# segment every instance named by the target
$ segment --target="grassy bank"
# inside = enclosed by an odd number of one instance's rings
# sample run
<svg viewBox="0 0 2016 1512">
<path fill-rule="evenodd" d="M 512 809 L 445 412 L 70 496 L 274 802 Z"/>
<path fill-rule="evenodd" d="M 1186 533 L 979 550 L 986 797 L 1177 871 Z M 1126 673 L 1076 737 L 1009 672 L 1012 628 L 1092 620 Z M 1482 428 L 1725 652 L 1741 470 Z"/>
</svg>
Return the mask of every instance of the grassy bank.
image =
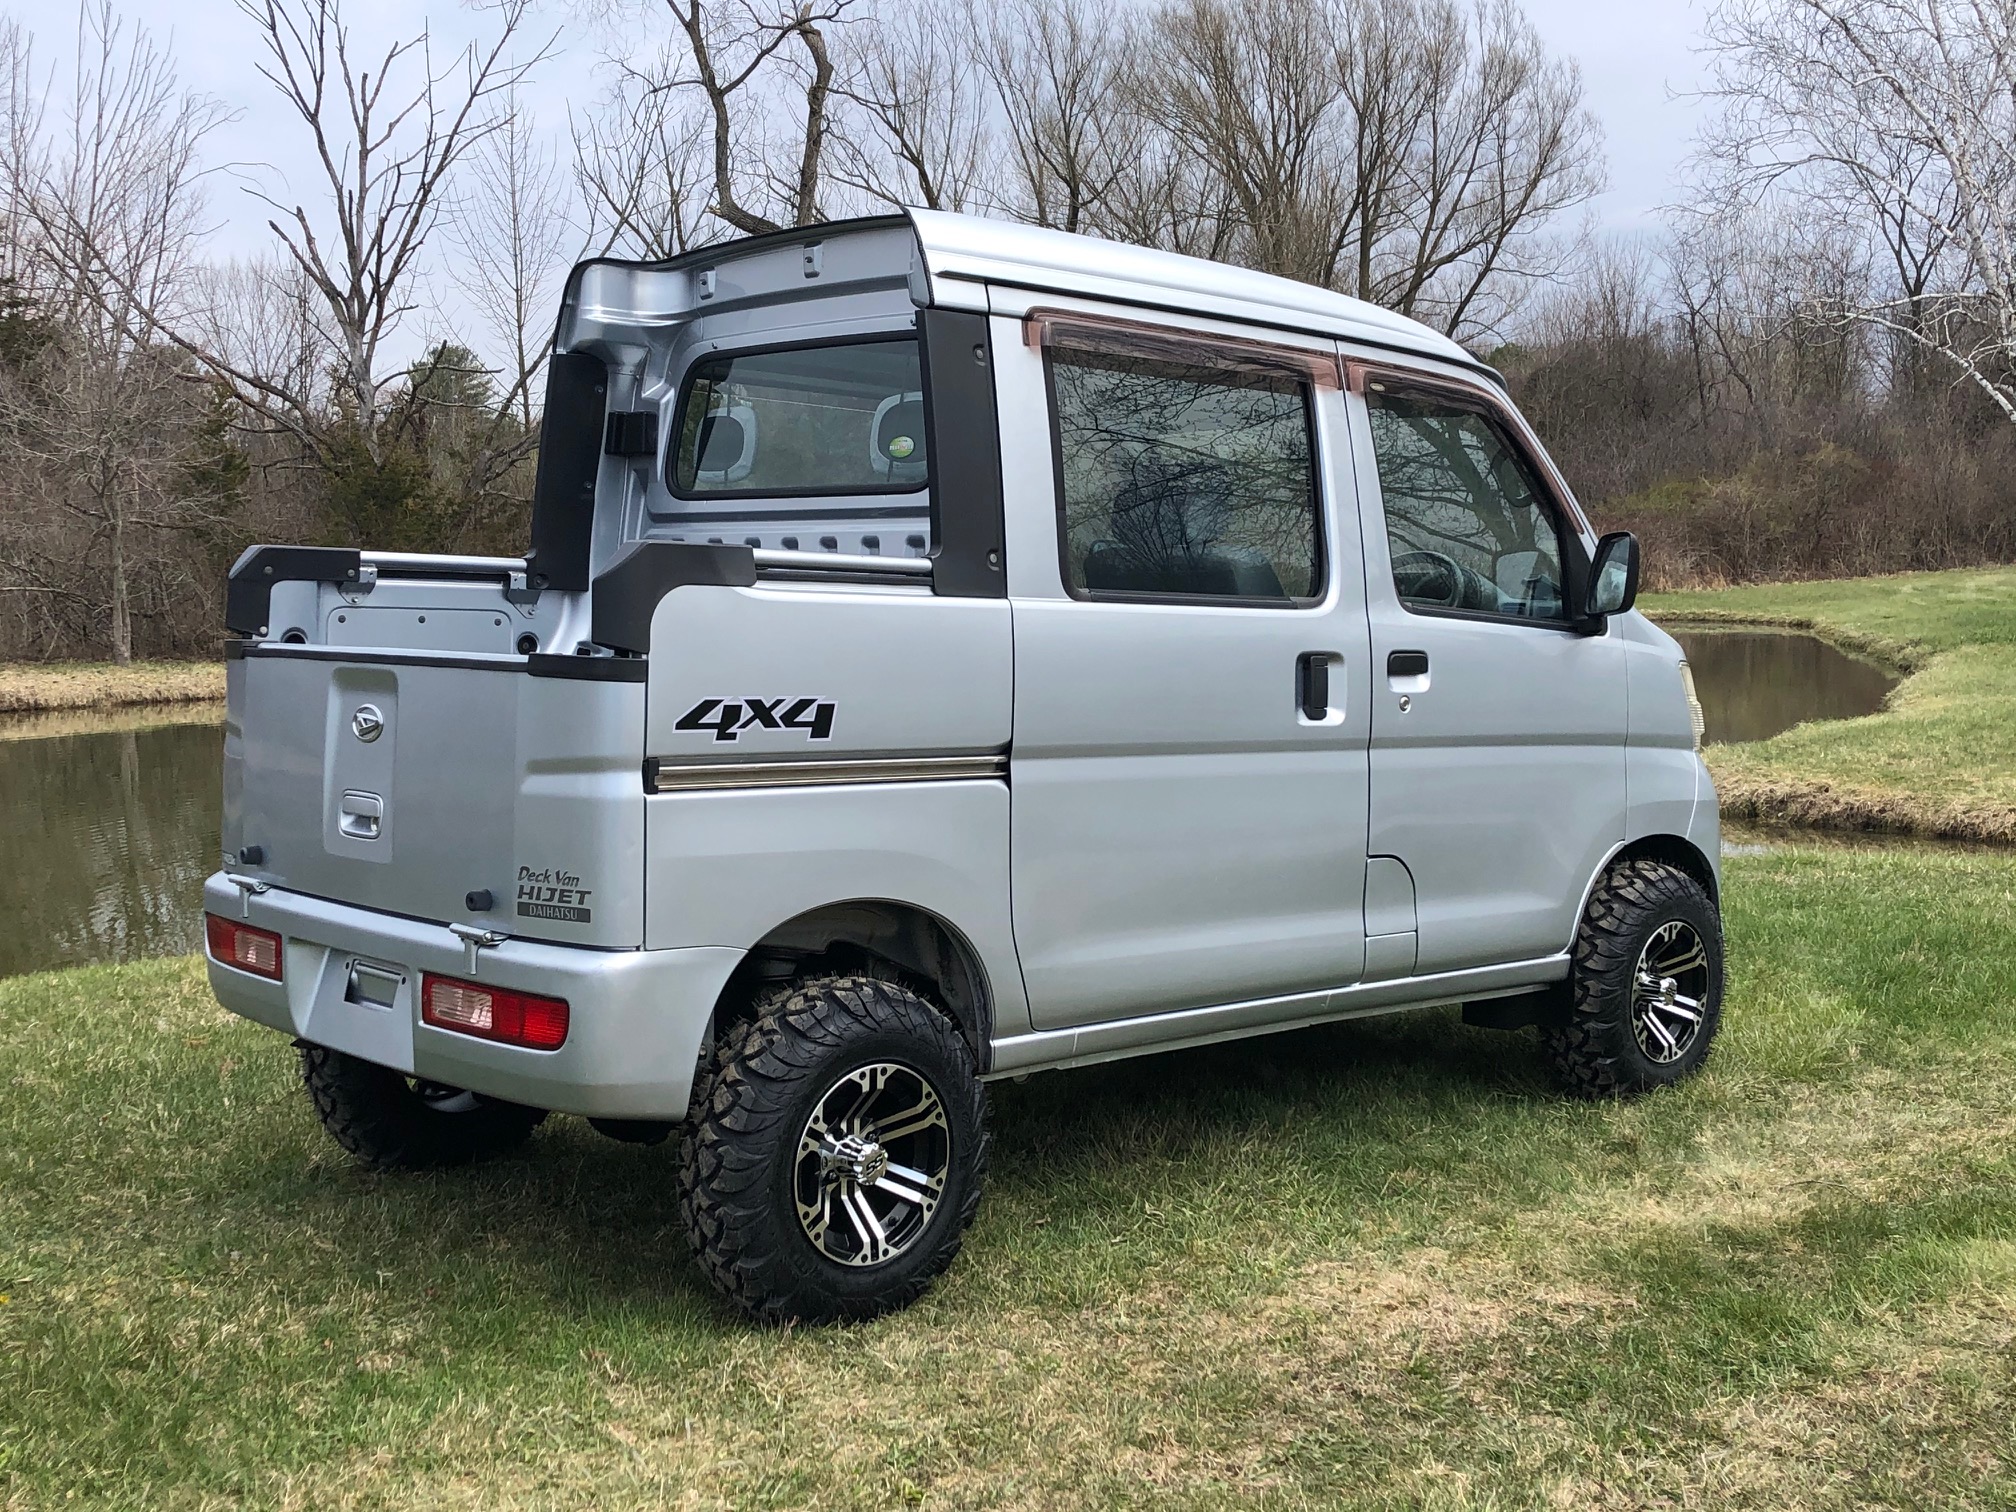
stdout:
<svg viewBox="0 0 2016 1512">
<path fill-rule="evenodd" d="M 226 695 L 222 662 L 139 662 L 123 666 L 107 663 L 0 663 L 0 714 L 107 709 L 138 705 L 221 701 Z"/>
<path fill-rule="evenodd" d="M 314 1126 L 281 1037 L 225 1017 L 183 961 L 0 982 L 0 1505 L 395 1507 L 1837 1507 L 2007 1508 L 2016 1493 L 2016 1047 L 2016 859 L 1988 853 L 1792 850 L 1735 860 L 1729 876 L 1732 1017 L 1710 1072 L 1678 1093 L 1624 1106 L 1579 1106 L 1552 1096 L 1531 1041 L 1464 1029 L 1447 1013 L 1362 1023 L 996 1088 L 996 1172 L 965 1257 L 913 1312 L 858 1329 L 765 1334 L 734 1321 L 704 1288 L 672 1223 L 670 1150 L 618 1146 L 556 1118 L 520 1157 L 464 1173 L 379 1179 L 350 1167 Z"/>
<path fill-rule="evenodd" d="M 1883 712 L 1865 719 L 1806 724 L 1767 741 L 1710 748 L 1709 757 L 1729 817 L 1996 842 L 2016 842 L 2016 568 L 1748 587 L 1710 592 L 1646 596 L 1645 611 L 1661 621 L 1770 625 L 1810 630 L 1909 672 Z"/>
</svg>

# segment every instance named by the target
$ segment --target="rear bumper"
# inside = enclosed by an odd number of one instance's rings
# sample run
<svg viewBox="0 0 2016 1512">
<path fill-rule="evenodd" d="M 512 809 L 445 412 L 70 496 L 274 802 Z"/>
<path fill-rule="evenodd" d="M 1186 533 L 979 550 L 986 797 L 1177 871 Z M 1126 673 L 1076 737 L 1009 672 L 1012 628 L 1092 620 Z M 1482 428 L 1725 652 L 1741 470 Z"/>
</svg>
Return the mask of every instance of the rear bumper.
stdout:
<svg viewBox="0 0 2016 1512">
<path fill-rule="evenodd" d="M 208 976 L 218 1000 L 232 1012 L 298 1037 L 413 1075 L 551 1110 L 617 1118 L 680 1119 L 686 1112 L 698 1055 L 717 996 L 745 952 L 717 947 L 662 950 L 603 950 L 512 940 L 479 951 L 472 971 L 466 946 L 443 926 L 272 889 L 246 898 L 220 872 L 205 883 L 205 910 L 276 932 L 284 939 L 283 980 L 272 982 L 209 959 Z M 541 1052 L 483 1041 L 421 1023 L 418 998 L 421 972 L 432 972 L 566 999 L 571 1008 L 567 1042 L 557 1051 Z M 389 1008 L 352 999 L 352 968 L 359 960 L 401 979 Z"/>
</svg>

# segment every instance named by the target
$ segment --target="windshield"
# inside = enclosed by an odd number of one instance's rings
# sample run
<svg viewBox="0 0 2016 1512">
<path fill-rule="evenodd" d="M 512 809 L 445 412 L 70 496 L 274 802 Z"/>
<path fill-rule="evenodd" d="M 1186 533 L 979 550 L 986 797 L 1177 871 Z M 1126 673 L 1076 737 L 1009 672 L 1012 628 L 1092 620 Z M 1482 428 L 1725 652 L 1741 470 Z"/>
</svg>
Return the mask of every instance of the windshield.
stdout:
<svg viewBox="0 0 2016 1512">
<path fill-rule="evenodd" d="M 682 391 L 668 483 L 674 493 L 685 497 L 834 495 L 915 491 L 926 485 L 928 466 L 918 343 L 906 338 L 710 356 L 694 363 Z"/>
</svg>

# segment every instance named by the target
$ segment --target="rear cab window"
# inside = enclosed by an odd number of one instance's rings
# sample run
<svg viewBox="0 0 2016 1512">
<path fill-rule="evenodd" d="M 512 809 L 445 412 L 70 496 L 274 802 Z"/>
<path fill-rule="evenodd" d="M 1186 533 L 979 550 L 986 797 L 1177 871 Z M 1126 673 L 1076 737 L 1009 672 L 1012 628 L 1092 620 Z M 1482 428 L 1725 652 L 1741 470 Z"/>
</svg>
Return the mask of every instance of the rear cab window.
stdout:
<svg viewBox="0 0 2016 1512">
<path fill-rule="evenodd" d="M 929 483 L 929 458 L 918 344 L 913 337 L 790 346 L 711 354 L 695 361 L 682 382 L 668 462 L 668 487 L 679 498 L 796 498 L 915 492 Z"/>
</svg>

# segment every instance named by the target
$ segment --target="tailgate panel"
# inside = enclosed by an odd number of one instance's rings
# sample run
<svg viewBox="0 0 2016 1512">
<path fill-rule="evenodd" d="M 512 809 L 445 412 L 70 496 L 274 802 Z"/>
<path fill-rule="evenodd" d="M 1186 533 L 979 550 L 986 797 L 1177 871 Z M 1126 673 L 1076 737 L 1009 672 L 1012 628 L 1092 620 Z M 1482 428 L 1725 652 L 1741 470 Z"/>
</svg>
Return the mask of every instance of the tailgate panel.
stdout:
<svg viewBox="0 0 2016 1512">
<path fill-rule="evenodd" d="M 224 847 L 229 858 L 247 844 L 261 848 L 261 865 L 233 867 L 290 890 L 417 918 L 482 922 L 525 938 L 634 948 L 642 940 L 643 685 L 529 676 L 515 659 L 442 665 L 361 655 L 352 661 L 261 647 L 230 666 Z M 488 889 L 496 903 L 486 914 L 471 911 L 464 897 Z"/>
</svg>

